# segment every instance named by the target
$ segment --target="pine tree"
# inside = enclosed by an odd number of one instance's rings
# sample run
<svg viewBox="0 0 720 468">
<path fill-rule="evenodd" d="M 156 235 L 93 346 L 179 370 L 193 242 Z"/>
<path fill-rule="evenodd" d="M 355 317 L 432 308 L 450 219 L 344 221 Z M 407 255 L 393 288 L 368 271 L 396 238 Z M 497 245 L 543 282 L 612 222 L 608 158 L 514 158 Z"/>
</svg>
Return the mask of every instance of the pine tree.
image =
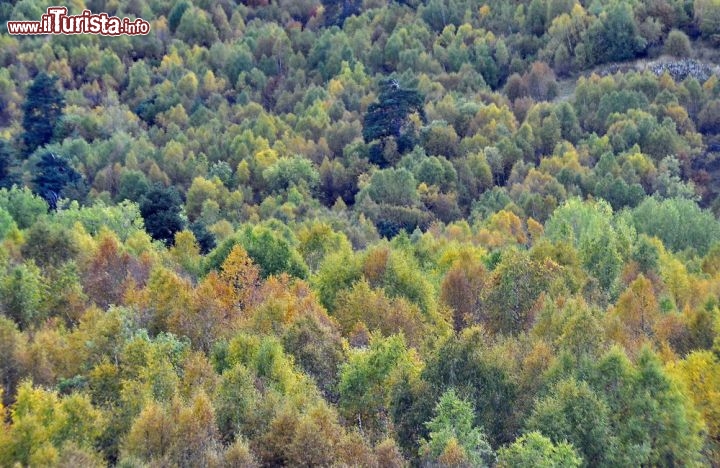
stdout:
<svg viewBox="0 0 720 468">
<path fill-rule="evenodd" d="M 41 156 L 41 158 L 36 167 L 37 174 L 33 180 L 36 192 L 44 199 L 48 202 L 50 209 L 55 210 L 59 199 L 63 197 L 65 191 L 75 185 L 82 183 L 82 177 L 65 159 L 53 153 L 47 152 Z"/>
<path fill-rule="evenodd" d="M 371 161 L 384 166 L 383 162 L 387 163 L 387 140 L 391 137 L 394 141 L 398 152 L 402 153 L 411 149 L 414 145 L 414 136 L 412 131 L 408 128 L 411 124 L 409 118 L 412 113 L 417 112 L 424 123 L 426 119 L 424 109 L 424 97 L 416 90 L 402 89 L 395 79 L 381 82 L 381 89 L 377 102 L 370 105 L 364 117 L 362 134 L 365 142 L 370 143 L 376 140 L 381 140 L 381 145 L 377 146 L 372 151 Z"/>
<path fill-rule="evenodd" d="M 13 149 L 7 141 L 3 139 L 0 139 L 0 188 L 4 187 L 8 188 L 19 182 L 19 178 L 16 172 L 16 161 Z"/>
<path fill-rule="evenodd" d="M 174 236 L 176 232 L 181 231 L 184 227 L 184 220 L 180 217 L 181 207 L 181 202 L 180 197 L 176 190 L 172 187 L 167 188 L 157 185 L 153 189 L 149 191 L 143 199 L 140 205 L 140 211 L 145 221 L 145 225 L 148 232 L 154 239 L 160 240 L 169 245 L 174 242 Z"/>
<path fill-rule="evenodd" d="M 63 96 L 56 86 L 57 77 L 52 77 L 42 71 L 34 79 L 28 90 L 26 100 L 23 106 L 23 124 L 24 132 L 22 136 L 25 147 L 25 151 L 28 155 L 40 147 L 52 141 L 55 126 L 62 116 L 65 101 Z"/>
</svg>

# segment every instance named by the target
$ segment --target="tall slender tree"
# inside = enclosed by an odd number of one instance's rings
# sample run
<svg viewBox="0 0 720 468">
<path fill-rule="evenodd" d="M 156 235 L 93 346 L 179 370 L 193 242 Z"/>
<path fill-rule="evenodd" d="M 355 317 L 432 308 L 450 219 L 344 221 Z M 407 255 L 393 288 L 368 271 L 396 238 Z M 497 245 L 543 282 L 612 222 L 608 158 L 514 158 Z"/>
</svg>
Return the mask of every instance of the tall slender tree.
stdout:
<svg viewBox="0 0 720 468">
<path fill-rule="evenodd" d="M 57 87 L 57 77 L 50 76 L 44 72 L 40 72 L 29 86 L 23 108 L 24 115 L 22 124 L 24 131 L 22 137 L 25 148 L 25 154 L 28 155 L 40 147 L 52 141 L 55 127 L 62 116 L 65 103 L 64 97 Z"/>
</svg>

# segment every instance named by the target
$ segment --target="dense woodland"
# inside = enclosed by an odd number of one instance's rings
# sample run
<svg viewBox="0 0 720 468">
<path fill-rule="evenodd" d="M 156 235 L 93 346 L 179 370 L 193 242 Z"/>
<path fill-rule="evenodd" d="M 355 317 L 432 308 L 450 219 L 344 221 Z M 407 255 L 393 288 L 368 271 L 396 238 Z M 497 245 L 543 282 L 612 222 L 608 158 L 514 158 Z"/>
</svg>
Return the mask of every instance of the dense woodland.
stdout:
<svg viewBox="0 0 720 468">
<path fill-rule="evenodd" d="M 150 20 L 148 36 L 0 36 L 0 448 L 0 466 L 124 467 L 403 466 L 597 467 L 720 466 L 720 52 L 720 0 L 405 0 L 194 0 L 70 0 L 68 9 Z M 0 20 L 37 20 L 54 1 L 24 0 L 0 3 Z M 665 72 L 637 67 L 658 59 L 673 63 Z"/>
</svg>

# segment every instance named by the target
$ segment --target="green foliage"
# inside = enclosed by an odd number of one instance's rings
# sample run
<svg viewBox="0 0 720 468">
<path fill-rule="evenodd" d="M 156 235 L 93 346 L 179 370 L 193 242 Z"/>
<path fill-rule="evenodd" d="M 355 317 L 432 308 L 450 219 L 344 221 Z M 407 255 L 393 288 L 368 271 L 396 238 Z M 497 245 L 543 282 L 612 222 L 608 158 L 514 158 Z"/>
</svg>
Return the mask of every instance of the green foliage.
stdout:
<svg viewBox="0 0 720 468">
<path fill-rule="evenodd" d="M 638 232 L 657 237 L 662 240 L 664 245 L 673 250 L 678 251 L 690 248 L 694 249 L 701 255 L 706 253 L 712 244 L 720 240 L 720 224 L 711 213 L 701 210 L 696 203 L 690 200 L 679 198 L 664 200 L 659 200 L 655 198 L 648 198 L 631 212 L 631 221 Z"/>
<path fill-rule="evenodd" d="M 306 190 L 311 190 L 316 186 L 319 180 L 319 174 L 309 161 L 301 157 L 297 156 L 292 158 L 284 158 L 280 159 L 274 164 L 263 171 L 263 179 L 267 182 L 267 187 L 270 192 L 283 193 L 293 186 L 301 187 Z"/>
<path fill-rule="evenodd" d="M 4 315 L 12 319 L 23 328 L 28 328 L 45 317 L 44 303 L 47 286 L 38 267 L 30 261 L 15 267 L 9 271 L 0 280 L 0 290 L 2 294 L 0 300 L 0 308 Z"/>
<path fill-rule="evenodd" d="M 144 223 L 138 204 L 128 201 L 124 201 L 115 205 L 107 206 L 101 200 L 90 206 L 79 206 L 75 201 L 56 214 L 53 219 L 68 228 L 73 228 L 76 223 L 80 223 L 88 234 L 97 235 L 105 228 L 113 232 L 122 240 L 126 240 L 131 236 L 139 232 L 144 232 Z"/>
<path fill-rule="evenodd" d="M 605 202 L 601 200 L 593 203 L 581 201 L 577 199 L 572 199 L 555 211 L 545 226 L 545 231 L 548 238 L 557 242 L 566 241 L 578 248 L 584 267 L 597 278 L 601 287 L 609 292 L 613 289 L 623 261 L 621 254 L 624 240 L 617 232 L 612 223 L 612 208 Z"/>
<path fill-rule="evenodd" d="M 547 262 L 538 262 L 533 260 L 524 252 L 508 250 L 502 254 L 500 261 L 494 270 L 492 279 L 493 287 L 486 300 L 487 314 L 487 324 L 490 329 L 499 333 L 511 334 L 520 333 L 530 328 L 534 318 L 532 310 L 541 293 L 549 289 L 551 283 L 557 273 L 557 265 Z"/>
<path fill-rule="evenodd" d="M 616 350 L 611 350 L 601 361 L 597 363 L 593 386 L 604 393 L 608 403 L 615 434 L 619 440 L 620 459 L 625 463 L 661 463 L 661 459 L 666 461 L 683 460 L 688 464 L 698 460 L 700 445 L 698 437 L 699 428 L 696 414 L 686 396 L 682 395 L 662 368 L 657 356 L 645 347 L 640 353 L 636 366 L 631 367 L 625 356 Z M 608 386 L 614 382 L 616 387 Z"/>
<path fill-rule="evenodd" d="M 645 49 L 646 43 L 645 39 L 640 35 L 634 19 L 631 6 L 626 3 L 618 2 L 609 4 L 605 17 L 594 23 L 588 31 L 589 44 L 592 51 L 591 54 L 597 63 L 626 60 L 634 57 Z"/>
<path fill-rule="evenodd" d="M 82 183 L 81 176 L 64 158 L 58 156 L 53 153 L 47 152 L 41 156 L 36 168 L 36 174 L 33 180 L 35 190 L 48 204 L 51 210 L 55 210 L 59 200 L 72 190 L 73 186 L 77 187 Z"/>
<path fill-rule="evenodd" d="M 225 260 L 234 246 L 240 244 L 246 251 L 255 264 L 259 266 L 263 277 L 285 273 L 301 278 L 307 277 L 308 273 L 307 265 L 289 240 L 278 233 L 272 231 L 268 226 L 246 226 L 236 235 L 224 241 L 212 252 L 207 257 L 207 270 L 218 269 Z"/>
<path fill-rule="evenodd" d="M 17 229 L 17 225 L 11 215 L 4 209 L 0 208 L 0 242 L 11 232 L 15 229 Z"/>
<path fill-rule="evenodd" d="M 693 5 L 694 9 L 695 20 L 703 34 L 704 35 L 711 38 L 720 33 L 720 4 L 715 0 L 695 0 Z"/>
<path fill-rule="evenodd" d="M 357 0 L 344 0 L 339 2 L 324 0 L 322 3 L 325 10 L 324 14 L 325 18 L 325 25 L 334 25 L 341 26 L 347 17 L 360 13 L 361 3 Z"/>
<path fill-rule="evenodd" d="M 400 168 L 401 169 L 385 169 L 374 172 L 370 181 L 367 192 L 371 199 L 377 203 L 404 205 L 411 206 L 417 201 L 416 182 L 412 174 L 408 170 Z"/>
<path fill-rule="evenodd" d="M 23 105 L 23 118 L 22 125 L 24 130 L 23 137 L 25 153 L 29 155 L 38 148 L 51 142 L 53 138 L 55 129 L 63 114 L 65 99 L 57 88 L 57 77 L 52 77 L 44 72 L 39 72 L 28 88 L 26 100 Z"/>
<path fill-rule="evenodd" d="M 175 233 L 182 230 L 184 226 L 184 220 L 180 217 L 181 207 L 181 201 L 179 195 L 173 187 L 166 188 L 156 184 L 143 198 L 140 204 L 140 212 L 144 220 L 145 227 L 150 235 L 155 239 L 162 241 L 167 244 L 173 244 Z"/>
<path fill-rule="evenodd" d="M 65 443 L 71 442 L 82 448 L 91 449 L 101 434 L 104 422 L 104 414 L 94 407 L 86 395 L 74 394 L 61 398 L 54 392 L 33 387 L 30 382 L 25 382 L 18 387 L 17 399 L 11 410 L 12 424 L 0 456 L 4 458 L 3 462 L 14 460 L 27 464 L 42 463 L 52 463 L 58 457 L 58 453 Z"/>
<path fill-rule="evenodd" d="M 214 402 L 217 423 L 220 433 L 225 440 L 233 440 L 236 434 L 247 433 L 252 430 L 253 418 L 253 402 L 257 401 L 259 395 L 253 383 L 253 375 L 243 364 L 237 364 L 223 373 L 216 391 Z"/>
<path fill-rule="evenodd" d="M 168 25 L 171 32 L 175 32 L 185 12 L 191 5 L 191 3 L 184 1 L 180 1 L 173 6 L 168 15 Z"/>
<path fill-rule="evenodd" d="M 467 328 L 457 337 L 450 337 L 441 342 L 437 350 L 428 361 L 421 377 L 431 386 L 418 398 L 436 401 L 446 389 L 453 388 L 474 404 L 475 412 L 474 426 L 483 427 L 491 444 L 500 445 L 509 441 L 514 428 L 512 415 L 517 396 L 517 388 L 513 381 L 507 361 L 487 348 L 485 332 L 478 328 Z M 430 414 L 426 414 L 423 421 L 430 420 Z"/>
<path fill-rule="evenodd" d="M 532 415 L 528 421 L 528 428 L 536 430 L 547 436 L 556 444 L 566 441 L 571 443 L 582 455 L 585 466 L 612 466 L 614 462 L 613 448 L 617 442 L 610 425 L 610 409 L 607 404 L 594 393 L 586 383 L 570 379 L 557 384 L 551 395 L 542 400 L 538 401 Z"/>
<path fill-rule="evenodd" d="M 473 409 L 470 403 L 459 398 L 452 388 L 443 393 L 435 408 L 435 415 L 432 420 L 426 423 L 429 433 L 429 441 L 421 440 L 420 451 L 421 456 L 431 460 L 440 460 L 449 450 L 449 445 L 454 441 L 458 444 L 466 460 L 473 466 L 491 466 L 495 460 L 495 456 L 481 429 L 473 426 Z"/>
<path fill-rule="evenodd" d="M 389 402 L 389 393 L 392 385 L 405 375 L 411 375 L 417 372 L 415 359 L 412 353 L 407 350 L 404 339 L 400 334 L 386 338 L 376 336 L 372 337 L 369 349 L 356 351 L 350 354 L 348 361 L 341 367 L 338 388 L 340 398 L 339 405 L 341 413 L 349 420 L 357 423 L 359 428 L 375 432 L 380 430 L 383 423 L 382 419 Z"/>
<path fill-rule="evenodd" d="M 205 11 L 195 8 L 190 7 L 183 12 L 179 23 L 177 27 L 177 35 L 184 41 L 190 44 L 195 44 L 202 45 L 207 47 L 213 44 L 218 39 L 218 35 L 217 31 L 208 15 Z"/>
<path fill-rule="evenodd" d="M 713 46 L 718 40 L 718 0 L 599 1 L 361 0 L 254 0 L 239 2 L 118 0 L 107 4 L 107 14 L 149 19 L 151 34 L 100 39 L 90 35 L 0 36 L 0 466 L 679 466 L 720 465 L 717 400 L 718 298 L 720 289 L 719 186 L 720 83 L 712 72 Z M 46 5 L 27 0 L 0 3 L 0 22 L 40 19 Z M 662 51 L 695 61 L 654 60 Z"/>
<path fill-rule="evenodd" d="M 664 53 L 677 57 L 687 57 L 691 56 L 692 52 L 690 41 L 688 37 L 684 32 L 674 29 L 668 33 L 668 35 L 664 45 Z"/>
<path fill-rule="evenodd" d="M 116 199 L 121 202 L 125 200 L 129 200 L 135 202 L 141 201 L 142 197 L 150 188 L 147 178 L 144 173 L 136 170 L 126 170 L 121 174 L 118 192 Z"/>
<path fill-rule="evenodd" d="M 424 98 L 417 90 L 402 89 L 396 80 L 387 80 L 380 83 L 380 92 L 378 96 L 378 102 L 370 105 L 364 117 L 362 134 L 366 144 L 378 140 L 382 140 L 384 145 L 386 139 L 391 138 L 395 140 L 399 153 L 412 149 L 414 137 L 410 125 L 409 116 L 413 113 L 417 112 L 423 122 L 425 121 Z M 379 163 L 382 167 L 388 163 L 387 159 L 381 156 L 375 158 L 371 157 L 371 162 Z"/>
<path fill-rule="evenodd" d="M 18 183 L 19 179 L 16 167 L 17 163 L 14 152 L 9 143 L 5 139 L 0 139 L 0 187 L 9 188 Z"/>
<path fill-rule="evenodd" d="M 313 278 L 313 283 L 317 291 L 320 302 L 331 312 L 334 308 L 338 293 L 343 289 L 349 288 L 356 280 L 360 279 L 362 275 L 360 258 L 348 249 L 342 249 L 328 255 Z"/>
<path fill-rule="evenodd" d="M 498 455 L 498 466 L 526 468 L 537 467 L 547 468 L 574 467 L 581 467 L 582 459 L 578 455 L 572 445 L 562 441 L 556 445 L 549 439 L 536 431 L 523 435 L 510 445 L 499 450 Z"/>
<path fill-rule="evenodd" d="M 67 230 L 56 224 L 49 223 L 45 220 L 36 223 L 29 229 L 26 235 L 25 243 L 22 248 L 22 252 L 25 257 L 29 259 L 33 259 L 37 265 L 41 267 L 52 266 L 59 266 L 63 263 L 74 258 L 78 254 L 79 249 L 75 240 Z"/>
</svg>

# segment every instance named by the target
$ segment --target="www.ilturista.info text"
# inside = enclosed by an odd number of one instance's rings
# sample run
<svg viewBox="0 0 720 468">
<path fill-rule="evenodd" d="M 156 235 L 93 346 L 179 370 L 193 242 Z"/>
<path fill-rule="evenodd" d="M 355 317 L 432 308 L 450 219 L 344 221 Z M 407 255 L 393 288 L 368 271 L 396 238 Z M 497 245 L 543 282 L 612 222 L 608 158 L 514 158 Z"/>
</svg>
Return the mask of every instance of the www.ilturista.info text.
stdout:
<svg viewBox="0 0 720 468">
<path fill-rule="evenodd" d="M 80 15 L 68 15 L 67 7 L 49 7 L 46 14 L 42 15 L 41 21 L 7 21 L 8 34 L 16 35 L 61 34 L 95 34 L 111 36 L 130 35 L 147 35 L 150 30 L 150 23 L 140 18 L 132 20 L 128 18 L 121 18 L 110 16 L 106 13 L 93 14 L 90 10 L 84 10 Z"/>
</svg>

